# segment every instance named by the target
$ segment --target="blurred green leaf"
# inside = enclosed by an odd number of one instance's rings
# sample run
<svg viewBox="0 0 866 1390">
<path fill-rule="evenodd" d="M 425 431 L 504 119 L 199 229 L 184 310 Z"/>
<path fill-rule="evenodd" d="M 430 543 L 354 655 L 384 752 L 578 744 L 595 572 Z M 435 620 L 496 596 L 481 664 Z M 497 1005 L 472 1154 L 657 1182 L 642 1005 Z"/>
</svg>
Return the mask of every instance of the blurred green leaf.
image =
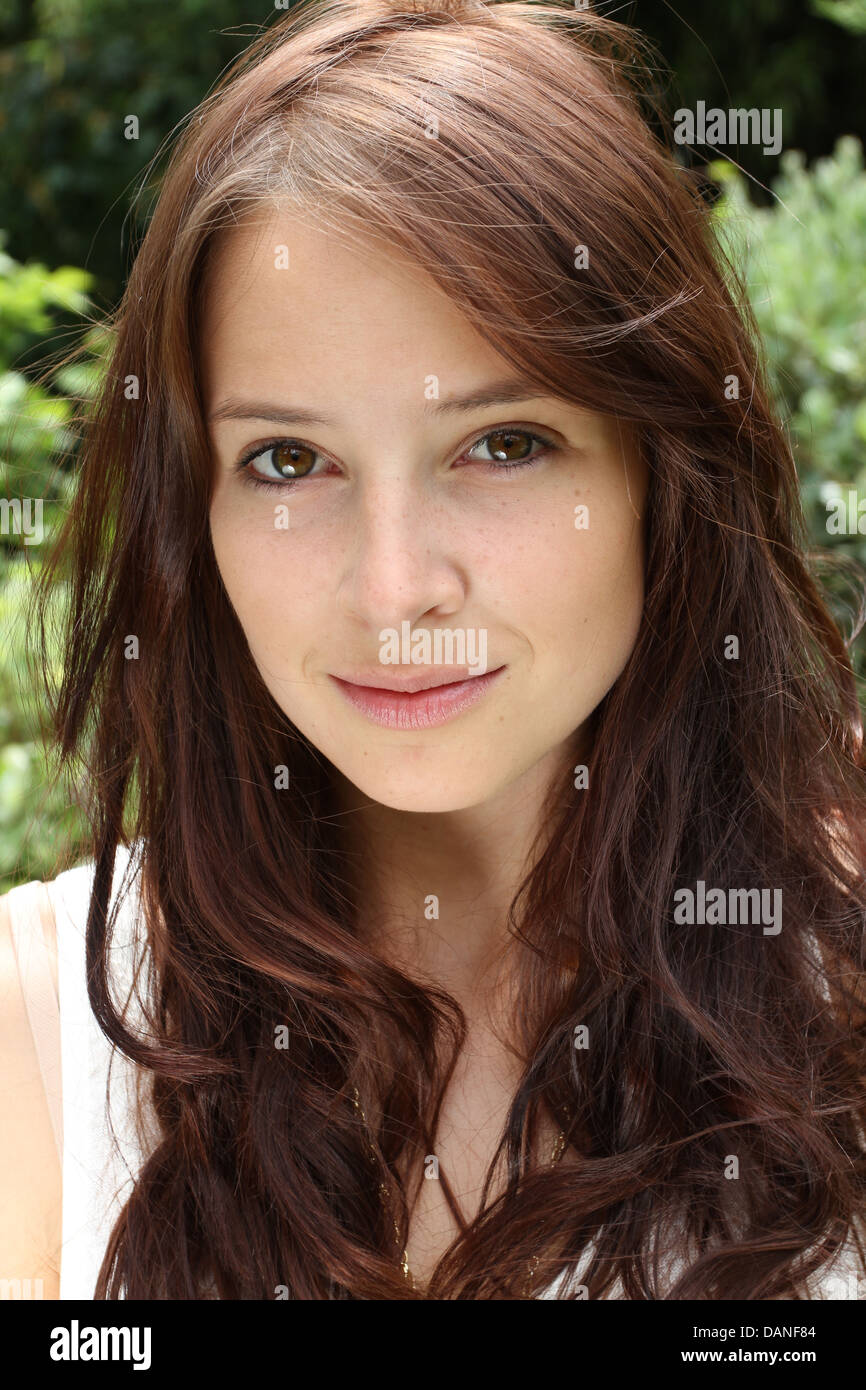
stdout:
<svg viewBox="0 0 866 1390">
<path fill-rule="evenodd" d="M 769 357 L 771 384 L 779 410 L 789 424 L 813 546 L 837 548 L 866 566 L 866 537 L 858 534 L 837 536 L 827 531 L 829 499 L 855 488 L 866 499 L 866 175 L 862 144 L 852 136 L 840 137 L 832 155 L 818 160 L 809 169 L 800 151 L 783 153 L 780 176 L 773 185 L 774 203 L 766 208 L 751 204 L 745 179 L 733 165 L 717 160 L 710 172 L 723 191 L 714 211 L 719 239 L 736 264 L 745 268 L 750 298 Z M 862 638 L 855 647 L 859 674 L 866 675 L 866 644 Z M 835 592 L 843 629 L 847 616 L 840 587 Z"/>
</svg>

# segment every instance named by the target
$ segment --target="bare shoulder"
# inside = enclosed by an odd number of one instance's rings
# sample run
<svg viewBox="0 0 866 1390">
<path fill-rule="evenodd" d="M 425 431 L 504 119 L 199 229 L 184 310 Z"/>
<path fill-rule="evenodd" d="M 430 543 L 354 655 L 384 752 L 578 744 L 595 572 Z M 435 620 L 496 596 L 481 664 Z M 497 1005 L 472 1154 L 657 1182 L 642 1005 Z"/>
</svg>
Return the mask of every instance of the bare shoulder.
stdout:
<svg viewBox="0 0 866 1390">
<path fill-rule="evenodd" d="M 30 1297 L 58 1298 L 61 1237 L 61 1166 L 14 947 L 12 928 L 12 907 L 8 893 L 0 898 L 0 1297 Z M 15 914 L 22 939 L 30 932 L 42 932 L 56 989 L 57 967 L 56 929 L 48 898 L 40 884 L 24 893 L 16 891 Z"/>
</svg>

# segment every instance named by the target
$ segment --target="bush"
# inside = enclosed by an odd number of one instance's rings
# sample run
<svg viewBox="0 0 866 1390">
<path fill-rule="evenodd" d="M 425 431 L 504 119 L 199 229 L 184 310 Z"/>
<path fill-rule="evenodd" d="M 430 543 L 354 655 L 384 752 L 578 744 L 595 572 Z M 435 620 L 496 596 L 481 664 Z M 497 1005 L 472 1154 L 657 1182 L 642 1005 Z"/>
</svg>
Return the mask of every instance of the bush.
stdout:
<svg viewBox="0 0 866 1390">
<path fill-rule="evenodd" d="M 70 461 L 74 453 L 73 398 L 86 398 L 95 388 L 101 368 L 102 333 L 95 328 L 86 336 L 84 358 L 39 382 L 14 366 L 31 348 L 59 330 L 58 312 L 70 312 L 78 317 L 72 332 L 81 339 L 81 317 L 88 309 L 89 274 L 72 266 L 51 270 L 37 263 L 19 264 L 3 250 L 5 239 L 0 233 L 0 634 L 0 892 L 27 878 L 53 876 L 59 854 L 66 846 L 74 856 L 84 829 L 83 818 L 59 785 L 47 791 L 48 771 L 42 740 L 49 721 L 45 701 L 31 667 L 26 624 L 42 553 L 55 534 L 71 495 L 73 483 Z M 58 613 L 62 607 L 63 591 L 57 587 Z"/>
<path fill-rule="evenodd" d="M 840 138 L 832 156 L 817 160 L 810 170 L 798 150 L 783 154 L 780 177 L 773 186 L 774 205 L 757 208 L 750 203 L 742 174 L 722 160 L 709 167 L 723 193 L 715 213 L 722 243 L 745 272 L 751 302 L 769 355 L 771 384 L 779 410 L 789 426 L 813 546 L 840 553 L 860 565 L 866 565 L 866 514 L 860 530 L 834 531 L 835 500 L 853 492 L 866 513 L 866 241 L 866 176 L 862 144 L 852 136 Z M 851 627 L 850 603 L 844 604 L 844 587 L 836 582 L 830 589 L 842 627 Z M 866 672 L 866 646 L 861 638 L 855 648 L 859 674 Z"/>
</svg>

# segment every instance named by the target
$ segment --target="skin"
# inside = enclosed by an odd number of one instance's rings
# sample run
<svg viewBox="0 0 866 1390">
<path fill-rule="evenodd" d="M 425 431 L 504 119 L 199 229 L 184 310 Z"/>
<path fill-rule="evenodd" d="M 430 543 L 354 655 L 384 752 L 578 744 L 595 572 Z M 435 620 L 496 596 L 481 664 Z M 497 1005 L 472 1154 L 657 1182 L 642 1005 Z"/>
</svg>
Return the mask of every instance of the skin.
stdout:
<svg viewBox="0 0 866 1390">
<path fill-rule="evenodd" d="M 62 1226 L 62 1174 L 41 1073 L 13 945 L 9 895 L 0 898 L 0 1199 L 0 1279 L 22 1282 L 5 1286 L 4 1297 L 59 1299 Z M 41 923 L 38 907 L 32 921 L 24 926 L 23 939 L 28 931 L 43 933 L 55 989 L 57 983 L 56 936 L 52 913 L 44 908 Z"/>
<path fill-rule="evenodd" d="M 436 376 L 440 401 L 520 375 L 490 348 L 435 284 L 408 262 L 371 244 L 359 250 L 296 215 L 270 209 L 224 237 L 206 286 L 202 368 L 208 416 L 229 399 L 300 405 L 335 423 L 292 425 L 261 418 L 210 422 L 215 477 L 209 521 L 217 564 L 264 681 L 277 703 L 338 771 L 340 793 L 381 919 L 417 921 L 418 885 L 446 902 L 434 935 L 451 938 L 443 955 L 426 923 L 414 945 L 441 974 L 456 951 L 470 974 L 501 934 L 501 921 L 536 831 L 543 799 L 552 778 L 580 748 L 584 723 L 621 672 L 636 640 L 643 600 L 642 514 L 648 475 L 622 422 L 551 397 L 428 416 L 425 384 Z M 378 727 L 348 703 L 328 675 L 377 664 L 381 631 L 409 621 L 412 632 L 462 627 L 487 629 L 488 670 L 506 662 L 507 672 L 477 705 L 441 726 L 412 731 Z M 245 450 L 276 438 L 303 442 L 302 468 L 314 474 L 286 489 L 250 488 L 234 466 Z M 535 428 L 555 445 L 534 467 L 494 473 L 485 468 L 495 446 L 482 436 L 507 425 Z M 247 466 L 268 480 L 278 477 L 273 452 Z M 590 528 L 575 529 L 574 507 L 589 505 Z M 274 508 L 288 505 L 289 529 L 274 527 Z M 275 269 L 275 246 L 289 247 L 289 268 Z M 539 454 L 541 446 L 520 436 L 520 446 Z M 472 924 L 456 918 L 472 907 Z"/>
<path fill-rule="evenodd" d="M 621 672 L 637 638 L 643 604 L 645 467 L 624 423 L 556 398 L 538 397 L 436 416 L 424 390 L 434 375 L 440 402 L 521 375 L 487 344 L 432 280 L 404 259 L 371 244 L 350 245 L 295 213 L 271 209 L 228 232 L 218 248 L 205 288 L 202 367 L 214 469 L 210 522 L 215 559 L 259 670 L 276 703 L 335 767 L 362 933 L 392 963 L 452 992 L 468 1016 L 469 1037 L 443 1104 L 435 1150 L 470 1216 L 516 1086 L 521 1064 L 507 1044 L 506 912 L 530 856 L 551 779 L 581 759 L 586 721 Z M 328 677 L 377 664 L 381 631 L 409 621 L 412 632 L 462 627 L 487 629 L 487 670 L 506 662 L 505 676 L 474 707 L 438 727 L 412 731 L 381 728 L 350 706 Z M 434 1182 L 421 1182 L 407 1249 L 414 1276 L 422 1283 L 458 1229 Z M 234 466 L 247 450 L 276 440 L 302 442 L 301 469 L 314 475 L 287 489 L 250 488 Z M 497 445 L 483 438 L 504 425 L 536 430 L 555 445 L 531 468 L 495 473 L 484 467 Z M 332 422 L 289 424 L 271 418 L 209 419 L 229 399 L 301 406 Z M 277 455 L 264 453 L 247 466 L 266 479 L 278 478 Z M 575 529 L 574 507 L 589 505 L 590 528 Z M 429 921 L 423 910 L 428 893 L 439 898 L 439 918 Z M 274 507 L 288 504 L 289 529 L 274 527 Z M 278 246 L 289 247 L 289 268 L 274 266 Z M 538 454 L 543 446 L 520 438 L 524 450 Z"/>
</svg>

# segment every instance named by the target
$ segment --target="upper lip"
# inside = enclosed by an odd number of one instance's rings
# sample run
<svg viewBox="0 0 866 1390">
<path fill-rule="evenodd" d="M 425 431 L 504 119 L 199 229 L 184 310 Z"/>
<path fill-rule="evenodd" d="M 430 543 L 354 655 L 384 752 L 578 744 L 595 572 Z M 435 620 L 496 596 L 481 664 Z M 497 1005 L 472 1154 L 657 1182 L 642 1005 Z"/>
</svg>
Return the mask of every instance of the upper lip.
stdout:
<svg viewBox="0 0 866 1390">
<path fill-rule="evenodd" d="M 416 672 L 410 676 L 388 675 L 381 667 L 373 671 L 369 670 L 348 675 L 337 675 L 337 679 L 356 685 L 388 690 L 399 693 L 413 693 L 467 680 L 474 675 L 467 667 L 441 667 L 425 672 Z M 489 674 L 493 668 L 488 668 L 483 674 Z"/>
</svg>

